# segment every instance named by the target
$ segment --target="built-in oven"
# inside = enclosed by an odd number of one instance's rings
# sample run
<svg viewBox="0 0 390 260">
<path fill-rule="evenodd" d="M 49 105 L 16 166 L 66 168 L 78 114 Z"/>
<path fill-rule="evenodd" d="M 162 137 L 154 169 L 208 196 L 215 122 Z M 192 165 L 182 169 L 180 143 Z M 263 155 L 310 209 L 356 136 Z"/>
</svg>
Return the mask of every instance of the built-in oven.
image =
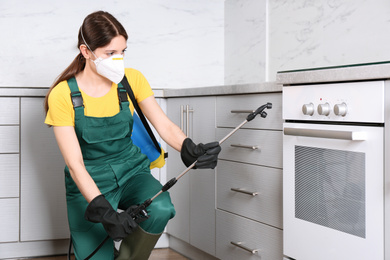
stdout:
<svg viewBox="0 0 390 260">
<path fill-rule="evenodd" d="M 283 214 L 284 254 L 286 259 L 309 260 L 384 260 L 385 254 L 384 162 L 385 81 L 360 82 L 283 86 L 283 116 L 284 120 L 283 153 Z"/>
</svg>

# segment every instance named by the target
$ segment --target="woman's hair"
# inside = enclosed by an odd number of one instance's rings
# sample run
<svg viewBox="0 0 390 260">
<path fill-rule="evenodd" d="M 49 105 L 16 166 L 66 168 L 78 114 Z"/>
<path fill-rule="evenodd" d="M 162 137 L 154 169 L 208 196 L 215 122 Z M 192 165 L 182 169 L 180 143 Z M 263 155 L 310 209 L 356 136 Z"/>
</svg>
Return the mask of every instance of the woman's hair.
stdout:
<svg viewBox="0 0 390 260">
<path fill-rule="evenodd" d="M 84 20 L 79 30 L 77 48 L 78 48 L 83 44 L 89 46 L 90 50 L 93 51 L 98 48 L 108 45 L 114 37 L 121 35 L 127 40 L 128 36 L 124 28 L 117 19 L 107 12 L 103 11 L 98 11 L 88 15 Z M 86 60 L 80 52 L 73 61 L 57 78 L 51 86 L 44 100 L 44 107 L 46 114 L 49 108 L 48 105 L 48 98 L 53 88 L 62 81 L 70 79 L 80 72 L 85 69 Z"/>
</svg>

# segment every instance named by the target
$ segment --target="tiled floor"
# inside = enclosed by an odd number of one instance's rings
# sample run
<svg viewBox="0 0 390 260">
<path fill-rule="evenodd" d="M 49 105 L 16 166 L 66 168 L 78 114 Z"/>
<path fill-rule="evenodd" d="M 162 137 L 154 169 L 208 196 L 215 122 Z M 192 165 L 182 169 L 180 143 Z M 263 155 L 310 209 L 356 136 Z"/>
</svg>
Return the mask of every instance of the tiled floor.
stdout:
<svg viewBox="0 0 390 260">
<path fill-rule="evenodd" d="M 187 260 L 189 259 L 176 252 L 172 250 L 167 248 L 167 249 L 154 249 L 149 259 L 150 260 Z M 67 260 L 67 256 L 52 256 L 50 257 L 30 258 L 16 259 L 12 259 L 15 260 Z M 74 256 L 72 256 L 71 260 L 74 260 Z"/>
</svg>

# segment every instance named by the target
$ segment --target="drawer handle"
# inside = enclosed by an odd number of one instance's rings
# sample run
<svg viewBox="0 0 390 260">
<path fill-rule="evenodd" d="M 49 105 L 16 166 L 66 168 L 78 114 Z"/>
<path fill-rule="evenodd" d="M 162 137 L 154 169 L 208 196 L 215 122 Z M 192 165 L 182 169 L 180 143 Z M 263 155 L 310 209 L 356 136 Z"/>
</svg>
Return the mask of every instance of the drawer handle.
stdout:
<svg viewBox="0 0 390 260">
<path fill-rule="evenodd" d="M 231 147 L 234 147 L 248 149 L 255 150 L 259 149 L 259 147 L 255 145 L 245 145 L 235 144 L 231 144 Z"/>
<path fill-rule="evenodd" d="M 233 191 L 249 195 L 254 196 L 258 195 L 259 194 L 258 192 L 254 192 L 248 191 L 238 188 L 231 188 L 231 191 Z"/>
<path fill-rule="evenodd" d="M 231 110 L 231 113 L 243 113 L 247 114 L 255 112 L 254 110 Z"/>
<path fill-rule="evenodd" d="M 244 250 L 249 252 L 253 254 L 257 253 L 257 252 L 261 250 L 257 249 L 251 249 L 242 245 L 242 242 L 235 242 L 231 241 L 231 244 Z"/>
</svg>

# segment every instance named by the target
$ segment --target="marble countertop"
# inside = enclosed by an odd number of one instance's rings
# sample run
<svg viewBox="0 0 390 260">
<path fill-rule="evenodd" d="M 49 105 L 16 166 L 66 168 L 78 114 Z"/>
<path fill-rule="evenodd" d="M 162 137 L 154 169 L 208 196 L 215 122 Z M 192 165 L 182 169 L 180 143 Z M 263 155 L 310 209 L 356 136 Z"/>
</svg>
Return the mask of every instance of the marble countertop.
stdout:
<svg viewBox="0 0 390 260">
<path fill-rule="evenodd" d="M 389 60 L 384 62 L 371 63 L 363 64 L 357 64 L 341 66 L 309 69 L 303 70 L 286 71 L 278 72 L 276 82 L 283 85 L 307 83 L 339 82 L 352 81 L 367 80 L 390 79 L 390 64 Z"/>
<path fill-rule="evenodd" d="M 197 96 L 208 96 L 223 95 L 246 94 L 260 93 L 277 92 L 281 92 L 283 87 L 275 82 L 265 82 L 263 83 L 243 84 L 231 85 L 215 86 L 194 88 L 176 89 L 163 89 L 163 97 L 168 98 L 176 97 Z"/>
<path fill-rule="evenodd" d="M 156 98 L 161 98 L 184 97 L 197 96 L 227 95 L 238 94 L 265 93 L 270 92 L 282 92 L 282 86 L 277 84 L 274 82 L 266 82 L 264 83 L 244 84 L 215 86 L 194 88 L 174 89 L 153 89 Z M 0 97 L 44 97 L 48 90 L 48 88 L 38 87 L 0 87 Z"/>
<path fill-rule="evenodd" d="M 44 97 L 48 91 L 49 88 L 35 87 L 29 87 L 31 88 L 25 87 L 0 87 L 0 97 Z"/>
</svg>

